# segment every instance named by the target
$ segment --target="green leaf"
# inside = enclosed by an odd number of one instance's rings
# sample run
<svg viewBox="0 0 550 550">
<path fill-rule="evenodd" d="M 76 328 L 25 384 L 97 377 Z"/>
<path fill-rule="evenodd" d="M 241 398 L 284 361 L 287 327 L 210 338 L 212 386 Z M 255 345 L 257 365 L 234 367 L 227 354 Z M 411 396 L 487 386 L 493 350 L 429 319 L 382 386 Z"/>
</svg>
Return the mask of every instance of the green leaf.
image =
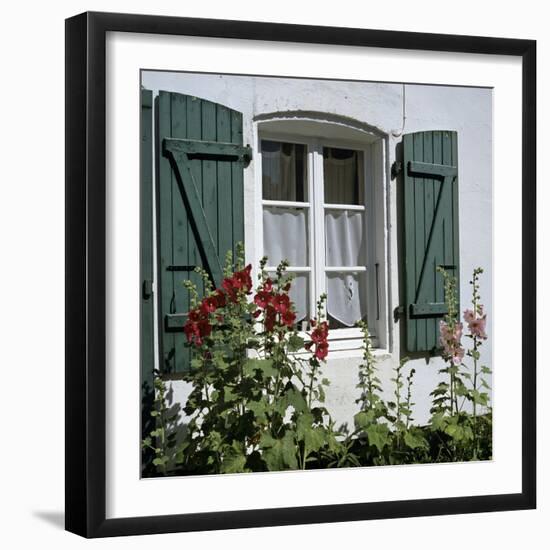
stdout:
<svg viewBox="0 0 550 550">
<path fill-rule="evenodd" d="M 295 352 L 301 350 L 303 347 L 305 342 L 304 339 L 297 335 L 293 334 L 294 335 L 291 335 L 288 341 L 288 351 L 291 352 Z"/>
<path fill-rule="evenodd" d="M 370 424 L 366 429 L 366 431 L 370 445 L 374 445 L 380 453 L 388 441 L 389 430 L 386 424 Z"/>
<path fill-rule="evenodd" d="M 263 378 L 267 378 L 277 376 L 278 370 L 273 367 L 273 361 L 270 359 L 265 359 L 253 358 L 251 359 L 247 359 L 244 365 L 243 370 L 246 375 L 251 376 L 255 376 L 259 372 Z"/>
<path fill-rule="evenodd" d="M 260 446 L 262 449 L 262 456 L 269 471 L 274 471 L 289 469 L 298 469 L 298 464 L 296 456 L 297 452 L 297 447 L 295 441 L 293 432 L 287 431 L 283 437 L 279 439 L 275 439 L 267 433 L 262 434 L 260 441 Z"/>
<path fill-rule="evenodd" d="M 427 443 L 424 437 L 420 434 L 413 434 L 410 430 L 405 432 L 404 437 L 404 441 L 407 446 L 412 449 L 421 448 L 427 448 Z"/>
<path fill-rule="evenodd" d="M 279 400 L 279 401 L 276 405 L 277 410 L 279 411 L 282 416 L 284 416 L 286 409 L 291 405 L 297 413 L 307 412 L 309 409 L 306 401 L 302 394 L 294 387 L 290 387 L 283 395 Z"/>
<path fill-rule="evenodd" d="M 266 413 L 268 410 L 268 404 L 263 398 L 258 401 L 247 401 L 246 407 L 253 412 L 255 416 L 259 421 L 264 422 L 267 420 Z"/>
<path fill-rule="evenodd" d="M 300 414 L 296 424 L 296 436 L 299 441 L 303 441 L 306 447 L 309 452 L 315 452 L 325 445 L 325 433 L 323 429 L 318 427 L 313 426 L 314 417 L 309 413 Z"/>
<path fill-rule="evenodd" d="M 233 442 L 232 446 L 224 453 L 221 466 L 221 473 L 236 473 L 243 472 L 245 468 L 246 456 L 243 451 L 238 442 Z"/>
<path fill-rule="evenodd" d="M 443 412 L 439 412 L 434 414 L 431 419 L 431 423 L 432 429 L 439 430 L 445 429 L 445 427 L 447 424 L 448 420 L 445 416 Z"/>
</svg>

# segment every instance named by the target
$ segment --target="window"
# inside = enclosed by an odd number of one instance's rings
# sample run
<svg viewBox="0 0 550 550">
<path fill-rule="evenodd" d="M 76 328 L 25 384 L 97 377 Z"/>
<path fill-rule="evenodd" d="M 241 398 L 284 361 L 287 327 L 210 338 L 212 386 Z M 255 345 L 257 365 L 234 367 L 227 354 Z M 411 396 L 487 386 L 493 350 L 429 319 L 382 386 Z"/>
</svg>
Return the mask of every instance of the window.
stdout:
<svg viewBox="0 0 550 550">
<path fill-rule="evenodd" d="M 381 318 L 381 283 L 377 255 L 380 248 L 376 242 L 376 223 L 384 216 L 376 215 L 374 205 L 374 188 L 377 176 L 381 185 L 384 177 L 377 173 L 383 163 L 373 158 L 383 147 L 373 148 L 373 140 L 322 139 L 294 134 L 286 135 L 261 132 L 259 141 L 261 156 L 261 220 L 263 239 L 262 255 L 268 256 L 268 271 L 273 272 L 280 261 L 286 258 L 290 264 L 288 270 L 296 275 L 291 293 L 297 312 L 297 321 L 302 330 L 307 330 L 309 318 L 315 315 L 315 303 L 322 293 L 327 293 L 327 315 L 334 343 L 330 349 L 347 349 L 360 347 L 360 331 L 354 326 L 359 319 L 367 320 L 375 338 L 378 336 Z"/>
</svg>

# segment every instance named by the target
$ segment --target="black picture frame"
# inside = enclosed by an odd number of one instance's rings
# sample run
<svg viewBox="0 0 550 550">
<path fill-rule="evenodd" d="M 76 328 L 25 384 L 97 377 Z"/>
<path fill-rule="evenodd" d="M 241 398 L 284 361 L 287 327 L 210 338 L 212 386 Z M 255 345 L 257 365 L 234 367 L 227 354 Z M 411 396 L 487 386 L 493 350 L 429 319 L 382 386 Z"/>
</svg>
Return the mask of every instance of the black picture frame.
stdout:
<svg viewBox="0 0 550 550">
<path fill-rule="evenodd" d="M 66 400 L 66 530 L 87 537 L 98 537 L 362 520 L 527 509 L 536 508 L 536 229 L 536 42 L 531 40 L 419 33 L 220 20 L 88 12 L 66 20 Z M 108 31 L 307 43 L 517 56 L 522 60 L 522 261 L 522 491 L 511 494 L 316 506 L 106 519 L 106 412 L 106 186 L 105 121 L 106 65 L 106 35 Z"/>
</svg>

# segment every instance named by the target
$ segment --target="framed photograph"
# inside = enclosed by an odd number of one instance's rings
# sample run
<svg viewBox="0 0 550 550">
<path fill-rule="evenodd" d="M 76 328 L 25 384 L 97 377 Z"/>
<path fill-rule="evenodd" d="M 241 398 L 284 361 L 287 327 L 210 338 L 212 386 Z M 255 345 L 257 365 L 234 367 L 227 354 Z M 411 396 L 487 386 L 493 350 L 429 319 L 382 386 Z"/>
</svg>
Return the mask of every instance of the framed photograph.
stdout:
<svg viewBox="0 0 550 550">
<path fill-rule="evenodd" d="M 96 537 L 526 509 L 535 507 L 535 319 L 536 43 L 528 40 L 87 12 L 66 20 L 66 529 L 83 536 Z"/>
</svg>

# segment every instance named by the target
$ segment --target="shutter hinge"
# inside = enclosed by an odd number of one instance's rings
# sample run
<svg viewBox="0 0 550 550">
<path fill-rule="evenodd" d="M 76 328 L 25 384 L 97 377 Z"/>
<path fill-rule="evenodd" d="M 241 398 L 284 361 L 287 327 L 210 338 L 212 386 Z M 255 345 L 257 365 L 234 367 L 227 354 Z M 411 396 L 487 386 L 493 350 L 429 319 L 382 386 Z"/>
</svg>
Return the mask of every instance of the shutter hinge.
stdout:
<svg viewBox="0 0 550 550">
<path fill-rule="evenodd" d="M 394 323 L 398 322 L 400 318 L 405 316 L 405 307 L 403 306 L 398 306 L 394 308 L 393 315 L 394 319 Z"/>
<path fill-rule="evenodd" d="M 402 162 L 398 161 L 394 161 L 391 167 L 391 180 L 396 179 L 396 178 L 403 170 Z"/>
</svg>

